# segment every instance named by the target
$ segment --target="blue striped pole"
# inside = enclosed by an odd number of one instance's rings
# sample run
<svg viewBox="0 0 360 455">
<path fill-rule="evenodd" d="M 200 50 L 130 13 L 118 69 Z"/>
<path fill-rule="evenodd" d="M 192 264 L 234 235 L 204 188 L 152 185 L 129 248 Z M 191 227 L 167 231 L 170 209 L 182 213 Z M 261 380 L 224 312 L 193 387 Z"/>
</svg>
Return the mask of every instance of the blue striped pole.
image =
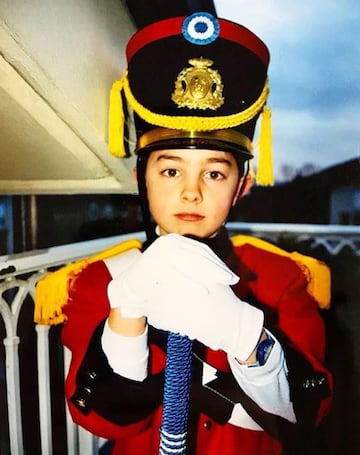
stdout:
<svg viewBox="0 0 360 455">
<path fill-rule="evenodd" d="M 167 349 L 167 356 L 165 377 L 162 424 L 160 430 L 160 442 L 159 455 L 182 455 L 186 453 L 186 442 L 189 400 L 192 353 L 192 342 L 188 337 L 169 332 L 168 336 Z"/>
</svg>

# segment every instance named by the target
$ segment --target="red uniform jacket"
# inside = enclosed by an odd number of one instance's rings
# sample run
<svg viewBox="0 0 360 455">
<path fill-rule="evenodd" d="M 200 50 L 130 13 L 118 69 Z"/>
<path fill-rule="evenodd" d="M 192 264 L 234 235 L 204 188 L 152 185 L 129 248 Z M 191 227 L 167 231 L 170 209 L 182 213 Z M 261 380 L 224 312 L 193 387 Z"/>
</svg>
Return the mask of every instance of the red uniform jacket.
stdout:
<svg viewBox="0 0 360 455">
<path fill-rule="evenodd" d="M 214 351 L 194 341 L 194 349 L 196 355 L 193 363 L 188 436 L 188 453 L 206 455 L 226 454 L 267 455 L 285 453 L 306 453 L 298 450 L 309 440 L 317 423 L 327 411 L 330 399 L 331 377 L 323 365 L 325 346 L 325 331 L 317 303 L 307 291 L 308 280 L 303 270 L 293 259 L 246 244 L 233 248 L 226 236 L 214 249 L 240 277 L 240 281 L 234 288 L 235 293 L 242 299 L 262 309 L 265 314 L 265 325 L 282 344 L 289 370 L 288 378 L 297 424 L 292 424 L 279 417 L 264 412 L 243 392 L 231 374 L 226 354 L 221 351 Z M 107 285 L 111 277 L 103 261 L 98 261 L 87 266 L 73 282 L 69 294 L 69 300 L 64 309 L 67 319 L 62 330 L 63 343 L 72 351 L 72 360 L 66 382 L 66 395 L 73 420 L 95 434 L 116 441 L 112 454 L 127 455 L 141 454 L 158 455 L 166 339 L 163 333 L 150 327 L 149 332 L 150 355 L 149 360 L 149 376 L 144 382 L 136 382 L 113 373 L 101 348 L 102 328 L 108 314 Z M 265 431 L 248 430 L 227 423 L 236 402 L 241 402 L 246 411 Z M 219 370 L 217 379 L 206 389 L 202 386 L 199 377 L 202 359 Z"/>
</svg>

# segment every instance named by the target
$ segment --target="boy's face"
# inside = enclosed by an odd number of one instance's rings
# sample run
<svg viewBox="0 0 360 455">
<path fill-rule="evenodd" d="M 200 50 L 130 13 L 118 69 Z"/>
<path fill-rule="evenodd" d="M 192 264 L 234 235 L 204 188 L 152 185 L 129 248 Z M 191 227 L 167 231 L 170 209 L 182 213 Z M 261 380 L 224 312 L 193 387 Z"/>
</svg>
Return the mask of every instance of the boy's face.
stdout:
<svg viewBox="0 0 360 455">
<path fill-rule="evenodd" d="M 182 150 L 164 150 L 152 152 L 149 157 L 145 175 L 150 210 L 155 221 L 159 225 L 161 235 L 172 233 L 183 235 L 192 235 L 202 238 L 211 237 L 218 231 L 225 221 L 229 211 L 236 197 L 239 181 L 239 172 L 237 164 L 231 153 L 218 151 L 180 149 Z"/>
</svg>

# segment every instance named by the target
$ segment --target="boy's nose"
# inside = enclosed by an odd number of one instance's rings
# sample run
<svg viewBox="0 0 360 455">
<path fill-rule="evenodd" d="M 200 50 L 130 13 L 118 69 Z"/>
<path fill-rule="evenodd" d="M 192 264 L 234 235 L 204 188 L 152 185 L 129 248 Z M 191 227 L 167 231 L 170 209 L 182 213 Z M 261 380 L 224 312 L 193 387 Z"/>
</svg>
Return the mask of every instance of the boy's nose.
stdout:
<svg viewBox="0 0 360 455">
<path fill-rule="evenodd" d="M 202 194 L 199 182 L 197 180 L 193 179 L 189 179 L 184 182 L 184 186 L 182 192 L 182 198 L 190 202 L 198 202 L 202 200 Z"/>
</svg>

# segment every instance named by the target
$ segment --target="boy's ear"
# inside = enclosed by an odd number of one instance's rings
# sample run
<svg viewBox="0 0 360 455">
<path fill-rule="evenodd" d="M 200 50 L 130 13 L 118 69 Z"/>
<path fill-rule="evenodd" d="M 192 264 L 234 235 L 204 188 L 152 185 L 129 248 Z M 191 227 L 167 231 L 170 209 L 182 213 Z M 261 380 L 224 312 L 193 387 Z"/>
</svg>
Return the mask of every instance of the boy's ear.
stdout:
<svg viewBox="0 0 360 455">
<path fill-rule="evenodd" d="M 248 174 L 239 180 L 237 188 L 232 202 L 232 206 L 236 206 L 235 205 L 239 199 L 248 193 L 252 186 L 253 182 L 253 178 L 252 176 Z"/>
<path fill-rule="evenodd" d="M 132 171 L 132 177 L 134 182 L 137 183 L 137 170 L 136 166 L 135 166 Z"/>
</svg>

